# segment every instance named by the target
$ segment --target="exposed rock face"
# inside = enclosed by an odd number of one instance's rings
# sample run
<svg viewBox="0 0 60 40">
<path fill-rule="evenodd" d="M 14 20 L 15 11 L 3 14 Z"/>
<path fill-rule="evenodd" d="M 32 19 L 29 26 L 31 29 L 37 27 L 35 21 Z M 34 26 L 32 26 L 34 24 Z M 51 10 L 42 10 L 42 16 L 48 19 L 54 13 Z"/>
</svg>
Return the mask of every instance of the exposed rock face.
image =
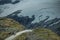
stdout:
<svg viewBox="0 0 60 40">
<path fill-rule="evenodd" d="M 0 18 L 0 38 L 3 39 L 4 39 L 9 36 L 16 33 L 16 32 L 24 30 L 24 26 L 12 19 L 8 18 Z"/>
</svg>

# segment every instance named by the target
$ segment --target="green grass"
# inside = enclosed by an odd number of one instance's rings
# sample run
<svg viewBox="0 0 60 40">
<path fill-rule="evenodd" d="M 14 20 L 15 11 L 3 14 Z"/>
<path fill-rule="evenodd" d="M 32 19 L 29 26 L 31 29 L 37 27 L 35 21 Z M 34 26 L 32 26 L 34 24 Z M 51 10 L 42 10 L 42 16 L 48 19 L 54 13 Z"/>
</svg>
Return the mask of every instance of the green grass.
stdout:
<svg viewBox="0 0 60 40">
<path fill-rule="evenodd" d="M 15 21 L 15 20 L 8 18 L 0 18 L 0 28 L 8 28 L 8 30 L 3 32 L 1 30 L 0 33 L 0 39 L 4 39 L 10 36 L 12 34 L 8 34 L 12 31 L 14 30 L 12 30 L 8 32 L 7 31 L 11 28 L 18 30 L 16 31 L 21 31 L 25 29 L 25 27 L 18 22 Z"/>
</svg>

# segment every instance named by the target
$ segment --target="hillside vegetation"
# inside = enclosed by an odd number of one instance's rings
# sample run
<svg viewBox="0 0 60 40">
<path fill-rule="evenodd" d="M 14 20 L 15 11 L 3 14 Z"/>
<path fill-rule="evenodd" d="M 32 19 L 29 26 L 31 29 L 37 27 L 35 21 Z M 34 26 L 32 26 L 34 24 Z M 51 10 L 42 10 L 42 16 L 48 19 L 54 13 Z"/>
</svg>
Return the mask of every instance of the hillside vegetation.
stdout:
<svg viewBox="0 0 60 40">
<path fill-rule="evenodd" d="M 10 36 L 10 35 L 14 34 L 19 31 L 21 31 L 25 29 L 25 27 L 21 24 L 12 19 L 8 18 L 0 18 L 0 39 L 5 39 L 5 38 Z"/>
<path fill-rule="evenodd" d="M 34 33 L 37 37 L 37 40 L 39 39 L 40 40 L 40 39 L 43 40 L 60 40 L 60 37 L 55 33 L 49 29 L 43 28 L 39 28 L 41 29 L 36 29 L 33 31 L 33 35 Z"/>
<path fill-rule="evenodd" d="M 60 40 L 60 36 L 59 36 L 55 33 L 49 29 L 43 28 L 36 28 L 38 29 L 34 29 L 33 32 L 25 33 L 15 38 L 14 40 Z"/>
</svg>

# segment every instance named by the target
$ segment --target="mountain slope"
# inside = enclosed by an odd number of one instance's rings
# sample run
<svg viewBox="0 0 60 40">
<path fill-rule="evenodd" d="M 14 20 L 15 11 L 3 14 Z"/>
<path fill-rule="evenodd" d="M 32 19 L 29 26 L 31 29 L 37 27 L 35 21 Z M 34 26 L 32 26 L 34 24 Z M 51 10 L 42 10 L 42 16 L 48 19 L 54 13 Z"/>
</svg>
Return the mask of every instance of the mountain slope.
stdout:
<svg viewBox="0 0 60 40">
<path fill-rule="evenodd" d="M 43 28 L 36 28 L 38 29 L 34 29 L 33 32 L 25 33 L 15 38 L 14 40 L 60 40 L 60 36 L 59 36 L 55 33 L 49 29 Z"/>
<path fill-rule="evenodd" d="M 0 18 L 0 39 L 4 39 L 9 36 L 16 33 L 17 32 L 21 31 L 25 29 L 23 25 L 21 24 L 20 24 L 14 20 L 10 18 Z"/>
</svg>

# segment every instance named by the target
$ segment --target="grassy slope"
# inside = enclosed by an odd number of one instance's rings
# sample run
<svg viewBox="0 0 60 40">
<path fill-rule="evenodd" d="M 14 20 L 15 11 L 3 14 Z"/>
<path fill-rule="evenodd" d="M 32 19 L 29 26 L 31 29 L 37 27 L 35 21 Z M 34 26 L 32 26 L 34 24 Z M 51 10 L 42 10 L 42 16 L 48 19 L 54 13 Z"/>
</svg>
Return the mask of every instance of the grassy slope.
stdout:
<svg viewBox="0 0 60 40">
<path fill-rule="evenodd" d="M 18 31 L 24 30 L 24 26 L 20 24 L 14 20 L 9 18 L 0 18 L 0 28 L 9 28 L 7 29 L 11 28 L 16 29 Z M 5 32 L 0 31 L 0 39 L 4 39 L 9 36 L 11 35 L 9 33 L 11 32 L 7 32 L 3 31 Z M 11 31 L 12 31 L 12 30 L 11 29 Z"/>
<path fill-rule="evenodd" d="M 28 40 L 60 40 L 60 38 L 57 34 L 52 31 L 48 29 L 42 28 L 37 28 L 39 29 L 34 29 L 33 32 L 29 33 L 26 33 L 19 36 L 14 39 L 15 40 L 26 40 L 24 39 L 28 38 Z"/>
<path fill-rule="evenodd" d="M 25 40 L 28 37 L 30 40 L 38 40 L 39 39 L 39 40 L 42 39 L 42 40 L 60 40 L 60 37 L 55 33 L 54 32 L 48 29 L 45 29 L 45 28 L 38 28 L 33 30 L 33 32 L 30 33 L 25 33 L 17 37 L 14 40 Z M 15 21 L 13 19 L 10 19 L 10 18 L 0 18 L 0 29 L 2 25 L 3 28 L 7 28 L 8 27 L 8 28 L 14 28 L 17 29 L 18 31 L 24 30 L 24 26 Z M 9 32 L 0 32 L 0 39 L 3 40 L 7 37 L 10 36 Z M 34 39 L 35 36 L 36 38 Z M 33 35 L 34 35 L 34 36 Z M 33 37 L 33 38 L 32 38 Z"/>
<path fill-rule="evenodd" d="M 52 31 L 48 29 L 42 28 L 38 28 L 40 29 L 36 29 L 32 32 L 39 38 L 45 40 L 60 40 L 60 38 L 57 34 Z"/>
</svg>

